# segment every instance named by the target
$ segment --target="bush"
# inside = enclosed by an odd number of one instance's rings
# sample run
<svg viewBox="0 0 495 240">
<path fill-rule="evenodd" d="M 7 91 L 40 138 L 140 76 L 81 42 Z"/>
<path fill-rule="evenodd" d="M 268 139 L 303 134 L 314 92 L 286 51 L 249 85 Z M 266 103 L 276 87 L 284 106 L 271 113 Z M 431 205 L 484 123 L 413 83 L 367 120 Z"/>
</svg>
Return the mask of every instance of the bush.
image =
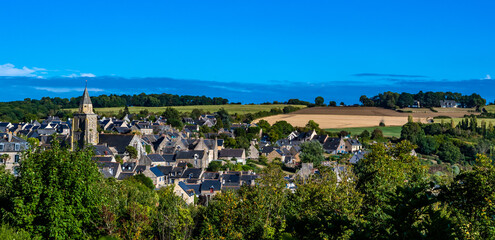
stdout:
<svg viewBox="0 0 495 240">
<path fill-rule="evenodd" d="M 129 179 L 133 179 L 141 183 L 152 190 L 156 188 L 155 187 L 152 180 L 148 177 L 143 174 L 138 174 L 133 176 Z"/>
<path fill-rule="evenodd" d="M 382 120 L 379 124 L 380 127 L 385 127 L 386 126 L 384 120 Z"/>
</svg>

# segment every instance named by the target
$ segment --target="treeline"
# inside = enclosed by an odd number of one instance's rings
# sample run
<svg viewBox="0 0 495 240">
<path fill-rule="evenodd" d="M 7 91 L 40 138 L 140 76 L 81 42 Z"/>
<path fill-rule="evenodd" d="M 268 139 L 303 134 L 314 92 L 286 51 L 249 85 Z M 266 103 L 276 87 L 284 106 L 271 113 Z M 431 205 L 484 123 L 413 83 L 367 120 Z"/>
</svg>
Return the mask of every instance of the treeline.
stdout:
<svg viewBox="0 0 495 240">
<path fill-rule="evenodd" d="M 155 190 L 151 180 L 141 174 L 122 181 L 103 178 L 91 156 L 92 151 L 71 152 L 55 144 L 48 151 L 29 150 L 21 164 L 18 178 L 0 170 L 0 217 L 2 221 L 0 236 L 7 236 L 12 239 L 97 239 L 104 237 L 111 239 L 494 239 L 495 194 L 495 168 L 490 160 L 479 154 L 471 170 L 453 171 L 451 175 L 442 177 L 431 175 L 416 157 L 409 154 L 414 146 L 406 140 L 393 146 L 374 144 L 369 155 L 355 166 L 343 165 L 337 175 L 332 168 L 319 166 L 319 172 L 304 179 L 296 178 L 293 183 L 297 185 L 295 191 L 288 189 L 283 170 L 277 164 L 268 164 L 262 171 L 254 186 L 244 186 L 237 190 L 223 190 L 210 199 L 199 198 L 198 205 L 187 205 L 173 190 L 173 186 Z"/>
<path fill-rule="evenodd" d="M 138 106 L 152 107 L 171 106 L 204 105 L 219 105 L 228 104 L 229 100 L 219 97 L 212 98 L 203 96 L 176 95 L 163 93 L 161 94 L 148 94 L 142 93 L 138 95 L 103 95 L 91 97 L 94 108 L 111 107 Z M 62 117 L 66 117 L 69 113 L 60 109 L 73 108 L 77 108 L 82 98 L 82 97 L 64 98 L 56 97 L 52 98 L 48 97 L 44 97 L 40 100 L 30 99 L 28 98 L 23 101 L 0 102 L 0 121 L 17 122 L 23 121 L 26 122 L 32 120 L 44 118 L 50 115 Z"/>
<path fill-rule="evenodd" d="M 443 92 L 427 92 L 425 93 L 421 91 L 416 94 L 412 94 L 404 92 L 402 93 L 388 91 L 369 98 L 365 95 L 362 95 L 359 99 L 363 106 L 372 106 L 395 109 L 407 107 L 413 105 L 415 101 L 419 101 L 421 107 L 429 108 L 432 107 L 440 107 L 440 100 L 453 100 L 462 105 L 460 106 L 469 108 L 474 107 L 481 107 L 486 104 L 486 100 L 482 98 L 479 94 L 474 93 L 470 95 L 462 95 L 461 93 Z"/>
</svg>

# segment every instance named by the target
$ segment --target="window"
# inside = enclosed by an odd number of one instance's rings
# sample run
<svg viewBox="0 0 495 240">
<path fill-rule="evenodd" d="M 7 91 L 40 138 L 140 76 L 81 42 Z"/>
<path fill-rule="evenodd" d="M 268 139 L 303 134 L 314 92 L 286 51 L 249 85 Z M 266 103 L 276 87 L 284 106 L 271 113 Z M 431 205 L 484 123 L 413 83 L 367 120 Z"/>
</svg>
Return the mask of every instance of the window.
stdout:
<svg viewBox="0 0 495 240">
<path fill-rule="evenodd" d="M 19 161 L 20 156 L 19 155 L 15 155 L 15 163 L 18 163 Z"/>
<path fill-rule="evenodd" d="M 4 151 L 4 144 L 0 144 L 0 151 Z"/>
<path fill-rule="evenodd" d="M 15 143 L 15 151 L 20 151 L 20 144 L 19 143 Z"/>
</svg>

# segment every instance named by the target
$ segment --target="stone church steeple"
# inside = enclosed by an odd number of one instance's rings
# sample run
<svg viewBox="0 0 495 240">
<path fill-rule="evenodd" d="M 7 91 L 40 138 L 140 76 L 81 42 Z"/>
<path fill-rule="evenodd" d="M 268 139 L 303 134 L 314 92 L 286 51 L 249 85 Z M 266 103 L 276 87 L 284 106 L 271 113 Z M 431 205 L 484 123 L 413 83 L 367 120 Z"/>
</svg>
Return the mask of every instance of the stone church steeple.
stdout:
<svg viewBox="0 0 495 240">
<path fill-rule="evenodd" d="M 86 145 L 97 145 L 99 141 L 98 137 L 97 124 L 97 115 L 93 111 L 93 106 L 86 86 L 79 107 L 79 112 L 74 115 L 72 126 L 72 134 L 73 132 L 72 140 L 72 144 L 73 150 L 77 145 L 80 149 Z"/>
<path fill-rule="evenodd" d="M 79 107 L 79 113 L 94 114 L 93 110 L 93 106 L 86 87 L 84 91 L 82 100 Z"/>
</svg>

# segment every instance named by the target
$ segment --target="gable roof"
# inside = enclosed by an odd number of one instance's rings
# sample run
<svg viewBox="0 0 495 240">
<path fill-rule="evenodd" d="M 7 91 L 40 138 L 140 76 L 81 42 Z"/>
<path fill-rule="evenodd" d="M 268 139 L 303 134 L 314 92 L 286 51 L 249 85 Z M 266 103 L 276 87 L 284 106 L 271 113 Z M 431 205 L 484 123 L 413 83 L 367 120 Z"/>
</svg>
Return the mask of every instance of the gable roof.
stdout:
<svg viewBox="0 0 495 240">
<path fill-rule="evenodd" d="M 165 162 L 165 159 L 161 156 L 163 155 L 157 154 L 149 154 L 147 155 L 149 159 L 153 162 Z"/>
<path fill-rule="evenodd" d="M 332 150 L 337 150 L 341 143 L 341 139 L 339 138 L 329 138 L 323 145 L 323 147 L 325 150 L 329 150 L 334 151 Z"/>
<path fill-rule="evenodd" d="M 94 145 L 96 146 L 92 146 L 94 151 L 94 153 L 96 156 L 101 155 L 113 155 L 112 151 L 106 146 L 102 145 Z"/>
<path fill-rule="evenodd" d="M 100 134 L 99 136 L 99 140 L 100 144 L 107 144 L 107 146 L 112 147 L 113 147 L 117 150 L 119 154 L 122 154 L 126 152 L 125 148 L 130 145 L 131 142 L 134 137 L 134 135 L 114 134 Z"/>
<path fill-rule="evenodd" d="M 200 168 L 189 168 L 185 170 L 182 175 L 182 178 L 196 178 L 194 179 L 200 178 L 200 177 L 202 173 L 202 169 Z"/>
<path fill-rule="evenodd" d="M 173 168 L 173 166 L 156 166 L 156 168 L 157 168 L 165 175 L 169 175 Z"/>
<path fill-rule="evenodd" d="M 205 180 L 201 185 L 201 191 L 210 191 L 210 188 L 213 188 L 215 192 L 221 190 L 221 182 L 218 180 Z"/>
<path fill-rule="evenodd" d="M 176 159 L 195 159 L 196 156 L 197 158 L 198 159 L 202 159 L 204 155 L 205 152 L 202 150 L 194 150 L 190 151 L 178 151 L 176 155 Z"/>
<path fill-rule="evenodd" d="M 194 194 L 194 189 L 188 188 L 190 187 L 183 182 L 181 180 L 178 184 L 183 190 L 185 192 L 189 195 L 187 196 L 193 196 Z"/>
<path fill-rule="evenodd" d="M 153 167 L 149 169 L 151 170 L 149 171 L 153 172 L 153 175 L 154 173 L 156 177 L 160 177 L 164 176 L 164 173 L 161 172 L 159 168 L 155 167 Z"/>
<path fill-rule="evenodd" d="M 243 153 L 246 151 L 243 149 L 223 149 L 218 152 L 219 159 L 221 157 L 234 157 L 239 158 L 243 157 Z"/>
</svg>

